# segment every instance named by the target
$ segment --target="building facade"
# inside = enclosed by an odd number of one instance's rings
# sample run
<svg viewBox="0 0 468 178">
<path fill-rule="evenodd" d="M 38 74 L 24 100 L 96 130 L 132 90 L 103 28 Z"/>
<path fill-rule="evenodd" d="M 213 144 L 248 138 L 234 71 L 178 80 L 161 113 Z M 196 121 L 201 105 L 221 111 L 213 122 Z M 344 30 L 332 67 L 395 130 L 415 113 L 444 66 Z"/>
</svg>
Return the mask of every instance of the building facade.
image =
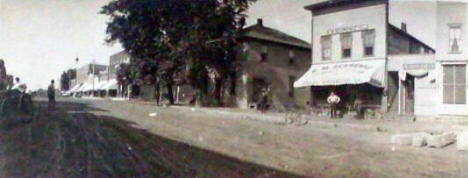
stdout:
<svg viewBox="0 0 468 178">
<path fill-rule="evenodd" d="M 87 64 L 77 69 L 77 75 L 76 79 L 78 84 L 87 82 L 90 80 L 88 76 L 93 75 L 93 70 L 94 72 L 94 76 L 98 76 L 102 71 L 106 71 L 107 70 L 107 66 L 106 65 L 94 64 Z"/>
<path fill-rule="evenodd" d="M 437 44 L 437 52 L 435 56 L 436 62 L 436 69 L 438 74 L 437 81 L 437 88 L 438 88 L 434 102 L 435 102 L 436 109 L 434 109 L 435 114 L 444 115 L 468 115 L 467 94 L 467 73 L 466 66 L 468 62 L 468 36 L 467 25 L 468 21 L 467 16 L 468 11 L 466 2 L 437 2 L 437 30 L 436 34 Z"/>
<path fill-rule="evenodd" d="M 433 63 L 435 50 L 422 42 L 407 32 L 407 25 L 403 23 L 398 27 L 388 22 L 390 14 L 388 10 L 389 0 L 349 0 L 345 1 L 326 1 L 313 4 L 304 8 L 312 12 L 312 65 L 305 75 L 295 82 L 296 88 L 310 87 L 312 92 L 311 105 L 320 108 L 327 106 L 326 99 L 333 90 L 343 99 L 339 106 L 343 113 L 356 110 L 357 106 L 382 112 L 391 112 L 403 114 L 414 114 L 415 110 L 415 78 L 429 80 L 426 74 L 422 75 L 412 70 L 405 70 L 408 65 Z"/>
<path fill-rule="evenodd" d="M 310 100 L 310 90 L 302 88 L 294 88 L 292 83 L 305 73 L 310 65 L 310 44 L 306 42 L 274 29 L 263 26 L 263 19 L 258 19 L 257 24 L 244 29 L 243 34 L 238 40 L 242 46 L 239 51 L 237 57 L 239 61 L 243 61 L 241 69 L 236 75 L 237 80 L 233 91 L 228 92 L 235 101 L 235 105 L 241 108 L 256 108 L 261 101 L 263 96 L 262 92 L 266 91 L 268 105 L 271 109 L 282 110 L 293 108 L 305 108 Z"/>
<path fill-rule="evenodd" d="M 124 51 L 120 51 L 122 52 L 119 52 L 110 56 L 109 63 L 109 69 L 108 71 L 109 75 L 109 79 L 116 79 L 117 77 L 117 70 L 119 65 L 124 64 L 130 63 L 130 56 Z"/>
</svg>

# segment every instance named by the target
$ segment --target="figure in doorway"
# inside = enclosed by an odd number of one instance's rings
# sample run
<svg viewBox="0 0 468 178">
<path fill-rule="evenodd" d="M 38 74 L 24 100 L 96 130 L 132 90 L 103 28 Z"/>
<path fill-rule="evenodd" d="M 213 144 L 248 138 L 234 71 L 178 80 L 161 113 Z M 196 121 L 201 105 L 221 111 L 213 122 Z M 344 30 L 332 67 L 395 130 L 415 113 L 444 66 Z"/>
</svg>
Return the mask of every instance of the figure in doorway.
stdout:
<svg viewBox="0 0 468 178">
<path fill-rule="evenodd" d="M 339 96 L 335 94 L 336 93 L 332 91 L 330 94 L 330 95 L 327 99 L 327 101 L 330 106 L 330 117 L 332 118 L 336 118 L 338 117 L 337 112 L 337 106 L 340 102 L 341 100 Z"/>
<path fill-rule="evenodd" d="M 267 86 L 262 89 L 261 97 L 260 106 L 260 110 L 263 114 L 268 108 L 268 97 L 270 90 L 271 89 Z"/>
</svg>

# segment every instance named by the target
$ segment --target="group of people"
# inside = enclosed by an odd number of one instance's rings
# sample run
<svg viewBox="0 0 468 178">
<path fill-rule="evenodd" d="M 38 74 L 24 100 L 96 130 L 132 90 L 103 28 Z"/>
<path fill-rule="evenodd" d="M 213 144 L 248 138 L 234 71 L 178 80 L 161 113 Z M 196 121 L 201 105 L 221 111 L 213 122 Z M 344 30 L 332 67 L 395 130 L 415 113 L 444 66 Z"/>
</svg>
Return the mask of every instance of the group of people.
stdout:
<svg viewBox="0 0 468 178">
<path fill-rule="evenodd" d="M 27 85 L 25 83 L 21 82 L 19 77 L 16 77 L 15 79 L 15 83 L 10 87 L 10 91 L 14 94 L 18 94 L 21 95 L 26 94 L 27 89 Z M 55 81 L 53 80 L 51 80 L 51 82 L 48 87 L 47 91 L 48 101 L 48 108 L 50 109 L 54 109 L 55 107 L 56 100 L 55 99 L 55 91 L 56 93 L 55 85 Z"/>
</svg>

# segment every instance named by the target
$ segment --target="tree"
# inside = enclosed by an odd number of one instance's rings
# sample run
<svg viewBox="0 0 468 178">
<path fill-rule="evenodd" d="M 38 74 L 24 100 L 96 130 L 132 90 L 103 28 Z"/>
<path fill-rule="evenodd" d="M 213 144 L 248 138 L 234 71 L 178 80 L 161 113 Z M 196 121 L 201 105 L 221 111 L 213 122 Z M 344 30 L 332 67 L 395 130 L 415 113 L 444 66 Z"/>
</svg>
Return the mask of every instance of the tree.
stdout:
<svg viewBox="0 0 468 178">
<path fill-rule="evenodd" d="M 111 17 L 107 27 L 108 43 L 120 42 L 133 59 L 132 63 L 136 65 L 136 78 L 143 79 L 150 74 L 155 80 L 156 89 L 160 84 L 164 83 L 167 89 L 169 103 L 174 104 L 172 87 L 177 83 L 189 79 L 191 85 L 206 94 L 206 72 L 211 68 L 218 72 L 219 85 L 221 89 L 223 77 L 227 76 L 227 72 L 236 68 L 231 66 L 235 58 L 232 56 L 234 49 L 226 49 L 234 46 L 237 33 L 245 23 L 245 13 L 250 3 L 256 0 L 167 0 L 114 0 L 102 8 L 101 13 Z M 224 45 L 209 45 L 209 42 L 216 39 L 222 39 Z M 191 73 L 187 75 L 186 68 Z"/>
<path fill-rule="evenodd" d="M 70 90 L 72 86 L 71 85 L 71 81 L 72 79 L 76 79 L 76 70 L 72 69 L 68 69 L 67 71 L 63 71 L 60 78 L 60 88 L 62 91 L 66 91 Z"/>
</svg>

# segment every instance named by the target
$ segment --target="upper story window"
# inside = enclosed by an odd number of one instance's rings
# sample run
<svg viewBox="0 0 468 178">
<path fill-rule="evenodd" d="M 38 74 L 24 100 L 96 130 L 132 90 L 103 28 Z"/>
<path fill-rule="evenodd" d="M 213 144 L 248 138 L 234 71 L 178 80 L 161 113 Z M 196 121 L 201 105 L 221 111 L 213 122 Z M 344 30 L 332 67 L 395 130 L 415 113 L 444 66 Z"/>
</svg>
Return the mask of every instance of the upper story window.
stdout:
<svg viewBox="0 0 468 178">
<path fill-rule="evenodd" d="M 268 55 L 268 48 L 265 46 L 264 45 L 261 49 L 261 62 L 263 62 L 267 61 Z"/>
<path fill-rule="evenodd" d="M 461 24 L 449 24 L 449 52 L 452 53 L 460 53 L 461 51 L 460 47 L 461 41 Z"/>
<path fill-rule="evenodd" d="M 290 50 L 289 53 L 289 60 L 288 64 L 290 65 L 294 64 L 295 59 L 295 55 L 294 51 Z"/>
<path fill-rule="evenodd" d="M 364 56 L 374 56 L 375 37 L 375 30 L 366 30 L 362 31 L 362 37 L 364 53 Z"/>
<path fill-rule="evenodd" d="M 340 35 L 341 44 L 342 50 L 342 58 L 350 58 L 352 53 L 352 33 L 344 33 Z"/>
<path fill-rule="evenodd" d="M 330 35 L 326 35 L 328 36 L 322 36 L 321 38 L 322 54 L 322 60 L 330 60 L 331 58 L 332 51 L 331 53 L 332 40 Z"/>
</svg>

